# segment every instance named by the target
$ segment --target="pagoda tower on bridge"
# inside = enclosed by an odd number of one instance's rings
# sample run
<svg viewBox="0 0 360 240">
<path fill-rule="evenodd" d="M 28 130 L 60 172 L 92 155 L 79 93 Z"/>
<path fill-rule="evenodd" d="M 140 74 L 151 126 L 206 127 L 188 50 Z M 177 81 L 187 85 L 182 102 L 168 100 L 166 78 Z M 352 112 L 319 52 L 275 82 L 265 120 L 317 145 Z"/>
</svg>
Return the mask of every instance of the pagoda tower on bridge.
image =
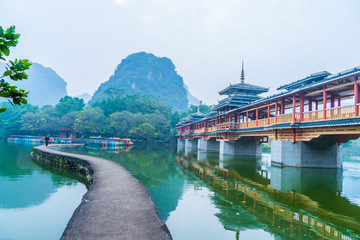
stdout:
<svg viewBox="0 0 360 240">
<path fill-rule="evenodd" d="M 252 102 L 263 98 L 257 95 L 268 92 L 269 88 L 266 88 L 247 83 L 245 83 L 244 64 L 242 61 L 242 68 L 240 80 L 241 82 L 233 85 L 231 84 L 226 88 L 219 92 L 220 95 L 227 95 L 227 97 L 219 101 L 213 110 L 219 113 L 226 112 L 248 104 Z"/>
</svg>

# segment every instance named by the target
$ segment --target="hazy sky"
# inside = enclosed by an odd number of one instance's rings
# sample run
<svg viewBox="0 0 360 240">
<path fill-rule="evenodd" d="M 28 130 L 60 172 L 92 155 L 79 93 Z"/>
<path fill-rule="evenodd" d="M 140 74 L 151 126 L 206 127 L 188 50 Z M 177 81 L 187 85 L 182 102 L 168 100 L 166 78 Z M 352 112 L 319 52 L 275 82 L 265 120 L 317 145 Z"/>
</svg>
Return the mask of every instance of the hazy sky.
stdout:
<svg viewBox="0 0 360 240">
<path fill-rule="evenodd" d="M 26 58 L 52 68 L 68 83 L 67 90 L 70 95 L 78 95 L 85 92 L 92 93 L 113 74 L 115 67 L 129 54 L 140 51 L 151 52 L 158 56 L 165 56 L 171 59 L 193 95 L 209 104 L 215 103 L 220 99 L 217 92 L 232 83 L 239 82 L 242 58 L 245 60 L 245 81 L 270 88 L 273 94 L 278 86 L 306 76 L 314 72 L 326 70 L 332 72 L 336 72 L 360 65 L 360 0 L 354 0 L 0 0 L 0 25 L 4 27 L 15 25 L 17 30 L 21 34 L 20 43 L 11 53 L 11 57 Z"/>
</svg>

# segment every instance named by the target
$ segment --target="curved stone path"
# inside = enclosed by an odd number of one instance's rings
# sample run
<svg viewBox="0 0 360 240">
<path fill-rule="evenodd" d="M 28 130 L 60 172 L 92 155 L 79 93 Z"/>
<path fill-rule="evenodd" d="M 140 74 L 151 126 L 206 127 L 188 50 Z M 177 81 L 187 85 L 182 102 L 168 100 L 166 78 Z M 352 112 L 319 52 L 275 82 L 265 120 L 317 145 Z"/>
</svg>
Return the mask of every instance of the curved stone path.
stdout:
<svg viewBox="0 0 360 240">
<path fill-rule="evenodd" d="M 141 240 L 154 239 L 158 240 L 167 239 L 172 239 L 171 235 L 166 225 L 162 220 L 159 215 L 154 202 L 144 185 L 119 164 L 115 162 L 100 158 L 89 156 L 62 152 L 43 146 L 34 147 L 39 151 L 53 155 L 61 155 L 77 159 L 85 160 L 90 164 L 94 171 L 93 178 L 93 183 L 88 191 L 83 197 L 81 204 L 77 207 L 64 232 L 61 239 L 65 240 L 96 239 L 118 239 Z"/>
</svg>

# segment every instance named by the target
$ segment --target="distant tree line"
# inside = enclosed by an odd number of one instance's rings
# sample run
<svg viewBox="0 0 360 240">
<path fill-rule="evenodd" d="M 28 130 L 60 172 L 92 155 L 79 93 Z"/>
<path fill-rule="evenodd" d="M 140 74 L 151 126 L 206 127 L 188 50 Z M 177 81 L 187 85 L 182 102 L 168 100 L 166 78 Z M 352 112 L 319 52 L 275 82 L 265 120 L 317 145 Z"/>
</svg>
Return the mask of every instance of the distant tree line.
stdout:
<svg viewBox="0 0 360 240">
<path fill-rule="evenodd" d="M 3 136 L 14 134 L 45 135 L 46 134 L 55 135 L 59 134 L 59 129 L 64 128 L 70 128 L 77 132 L 81 132 L 84 137 L 94 136 L 125 137 L 148 140 L 165 140 L 176 134 L 176 125 L 180 119 L 198 111 L 198 107 L 202 113 L 209 113 L 213 107 L 207 105 L 191 106 L 188 111 L 180 113 L 172 111 L 171 107 L 150 97 L 142 97 L 138 95 L 125 95 L 120 91 L 111 89 L 107 92 L 108 97 L 96 103 L 89 107 L 85 107 L 84 100 L 76 97 L 64 96 L 56 106 L 47 105 L 42 107 L 34 106 L 28 104 L 15 107 L 11 107 L 11 104 L 5 102 L 0 104 L 0 108 L 5 106 L 8 110 L 0 115 L 0 134 Z"/>
</svg>

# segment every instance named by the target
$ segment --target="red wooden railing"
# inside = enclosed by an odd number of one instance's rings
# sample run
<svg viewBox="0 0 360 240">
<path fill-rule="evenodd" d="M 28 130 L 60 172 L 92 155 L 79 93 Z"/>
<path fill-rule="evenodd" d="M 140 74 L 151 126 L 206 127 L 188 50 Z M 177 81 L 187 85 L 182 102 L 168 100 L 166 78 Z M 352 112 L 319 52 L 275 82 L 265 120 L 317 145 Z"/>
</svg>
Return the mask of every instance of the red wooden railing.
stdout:
<svg viewBox="0 0 360 240">
<path fill-rule="evenodd" d="M 212 132 L 217 130 L 228 129 L 237 129 L 252 128 L 272 125 L 282 123 L 291 123 L 293 120 L 293 113 L 277 115 L 275 123 L 275 117 L 271 117 L 269 120 L 266 118 L 255 120 L 248 120 L 248 122 L 228 122 L 220 123 L 212 127 L 204 127 L 199 129 L 182 131 L 178 130 L 178 134 L 186 134 L 197 133 Z M 312 122 L 328 120 L 345 119 L 357 117 L 355 114 L 355 110 L 354 106 L 343 106 L 345 107 L 340 107 L 328 109 L 325 110 L 326 112 L 324 119 L 324 110 L 320 110 L 307 112 L 303 112 L 303 118 L 301 122 Z M 295 122 L 300 122 L 300 113 L 296 112 L 295 115 Z M 358 110 L 360 113 L 360 105 L 357 105 Z"/>
</svg>

